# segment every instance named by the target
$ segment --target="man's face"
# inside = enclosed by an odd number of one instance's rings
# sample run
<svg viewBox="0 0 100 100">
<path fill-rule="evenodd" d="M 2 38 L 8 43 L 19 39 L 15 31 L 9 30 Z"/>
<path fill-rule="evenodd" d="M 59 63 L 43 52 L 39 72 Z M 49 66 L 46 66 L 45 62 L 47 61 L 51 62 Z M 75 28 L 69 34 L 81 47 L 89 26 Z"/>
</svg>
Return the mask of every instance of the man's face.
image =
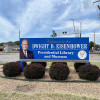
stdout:
<svg viewBox="0 0 100 100">
<path fill-rule="evenodd" d="M 22 47 L 24 51 L 25 49 L 25 52 L 28 48 L 29 44 L 27 40 L 23 40 L 22 43 Z"/>
</svg>

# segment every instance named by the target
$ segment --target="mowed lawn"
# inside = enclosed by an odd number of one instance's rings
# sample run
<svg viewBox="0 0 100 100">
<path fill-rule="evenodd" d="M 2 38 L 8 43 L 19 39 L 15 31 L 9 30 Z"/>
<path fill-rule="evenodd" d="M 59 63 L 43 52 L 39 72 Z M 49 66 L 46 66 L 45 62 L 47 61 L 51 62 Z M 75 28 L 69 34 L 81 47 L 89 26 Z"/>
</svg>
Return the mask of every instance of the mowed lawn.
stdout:
<svg viewBox="0 0 100 100">
<path fill-rule="evenodd" d="M 95 65 L 100 66 L 100 62 L 90 62 L 90 63 Z M 71 67 L 69 66 L 74 66 L 74 62 L 67 62 L 68 66 Z M 52 62 L 47 62 L 47 66 L 50 66 Z M 6 64 L 3 62 L 1 63 L 0 64 L 1 65 Z M 26 62 L 29 64 L 31 62 Z"/>
<path fill-rule="evenodd" d="M 1 93 L 0 91 L 0 100 L 100 100 L 98 99 L 84 96 L 80 96 L 72 94 L 68 94 L 54 93 L 37 93 L 31 94 L 17 93 L 13 92 L 15 93 Z"/>
<path fill-rule="evenodd" d="M 67 63 L 68 67 L 74 67 L 74 62 L 69 62 Z M 90 62 L 91 64 L 96 65 L 100 68 L 100 62 Z M 52 62 L 47 62 L 47 68 L 49 68 L 51 66 Z M 0 67 L 1 66 L 6 63 L 0 63 Z M 30 62 L 27 62 L 28 65 Z"/>
<path fill-rule="evenodd" d="M 100 100 L 100 99 L 90 97 L 86 96 L 80 96 L 73 94 L 59 93 L 29 93 L 31 94 L 27 93 L 29 94 L 25 93 L 18 93 L 14 92 L 12 93 L 4 92 L 0 92 L 0 100 Z M 97 65 L 100 69 L 100 62 L 91 62 L 91 64 Z M 74 63 L 72 62 L 68 62 L 68 66 L 70 67 L 74 67 Z M 47 68 L 49 68 L 51 66 L 51 62 L 48 62 L 47 64 Z M 1 71 L 3 69 L 1 68 L 0 68 Z"/>
<path fill-rule="evenodd" d="M 100 69 L 100 62 L 90 62 L 90 63 L 99 67 Z M 68 67 L 74 67 L 74 62 L 68 62 L 67 65 L 68 63 Z M 48 62 L 47 65 L 47 67 L 50 67 L 52 62 Z"/>
</svg>

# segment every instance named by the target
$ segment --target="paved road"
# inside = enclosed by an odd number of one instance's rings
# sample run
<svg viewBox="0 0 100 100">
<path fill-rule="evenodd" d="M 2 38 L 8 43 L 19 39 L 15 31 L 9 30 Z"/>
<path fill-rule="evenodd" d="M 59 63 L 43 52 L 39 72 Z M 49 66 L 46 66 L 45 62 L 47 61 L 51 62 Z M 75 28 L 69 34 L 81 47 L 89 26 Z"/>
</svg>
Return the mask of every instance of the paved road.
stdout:
<svg viewBox="0 0 100 100">
<path fill-rule="evenodd" d="M 19 53 L 0 53 L 0 64 L 1 62 L 5 62 L 18 61 L 19 59 Z M 100 54 L 90 54 L 90 58 L 89 56 L 90 61 L 99 62 L 100 62 Z"/>
<path fill-rule="evenodd" d="M 100 54 L 90 54 L 89 56 L 89 60 L 95 62 L 100 62 Z"/>
<path fill-rule="evenodd" d="M 0 53 L 0 64 L 1 62 L 5 62 L 18 61 L 19 59 L 19 53 Z"/>
</svg>

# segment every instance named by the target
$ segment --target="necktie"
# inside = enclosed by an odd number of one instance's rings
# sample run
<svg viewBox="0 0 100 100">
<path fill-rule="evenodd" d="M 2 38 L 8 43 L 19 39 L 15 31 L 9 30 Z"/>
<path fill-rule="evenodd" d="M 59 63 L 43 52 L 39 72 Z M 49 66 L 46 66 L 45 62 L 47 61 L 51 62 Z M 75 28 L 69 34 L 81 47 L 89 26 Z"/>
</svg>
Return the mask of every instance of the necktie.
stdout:
<svg viewBox="0 0 100 100">
<path fill-rule="evenodd" d="M 27 51 L 25 51 L 25 56 L 27 59 L 27 53 L 26 55 Z"/>
</svg>

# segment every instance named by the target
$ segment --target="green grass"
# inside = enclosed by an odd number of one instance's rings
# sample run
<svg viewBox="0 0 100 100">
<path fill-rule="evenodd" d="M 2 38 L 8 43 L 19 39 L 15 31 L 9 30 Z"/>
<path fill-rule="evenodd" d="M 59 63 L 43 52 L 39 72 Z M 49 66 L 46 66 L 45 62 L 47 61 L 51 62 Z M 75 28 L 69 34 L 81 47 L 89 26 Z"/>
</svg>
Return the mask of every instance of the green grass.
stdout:
<svg viewBox="0 0 100 100">
<path fill-rule="evenodd" d="M 96 65 L 100 68 L 100 62 L 91 62 L 91 64 Z"/>
<path fill-rule="evenodd" d="M 90 62 L 91 64 L 96 65 L 100 68 L 100 62 Z M 67 65 L 68 63 L 68 67 L 74 67 L 74 62 L 68 62 Z M 49 68 L 52 62 L 47 62 L 47 65 Z"/>
<path fill-rule="evenodd" d="M 81 96 L 70 94 L 55 93 L 38 93 L 30 94 L 18 93 L 12 92 L 14 93 L 6 93 L 8 92 L 4 93 L 0 92 L 0 100 L 99 100 L 99 99 L 87 97 L 85 96 Z"/>
<path fill-rule="evenodd" d="M 0 66 L 0 71 L 2 71 L 2 68 Z"/>
<path fill-rule="evenodd" d="M 69 67 L 74 67 L 74 62 L 69 62 L 67 63 Z M 91 64 L 97 65 L 100 69 L 100 62 L 91 62 Z M 47 68 L 49 68 L 50 67 L 52 62 L 47 62 Z M 4 63 L 0 63 L 0 65 L 6 64 Z M 31 62 L 26 62 L 29 64 Z"/>
<path fill-rule="evenodd" d="M 96 65 L 100 68 L 100 62 L 90 62 L 91 64 Z M 74 67 L 74 62 L 68 62 L 68 66 L 70 67 Z"/>
<path fill-rule="evenodd" d="M 75 65 L 73 64 L 75 63 L 71 62 L 66 63 L 69 64 L 67 65 L 71 67 Z M 52 62 L 47 62 L 47 67 L 49 68 L 50 67 Z"/>
<path fill-rule="evenodd" d="M 6 64 L 4 62 L 2 63 L 0 63 L 0 65 Z"/>
</svg>

